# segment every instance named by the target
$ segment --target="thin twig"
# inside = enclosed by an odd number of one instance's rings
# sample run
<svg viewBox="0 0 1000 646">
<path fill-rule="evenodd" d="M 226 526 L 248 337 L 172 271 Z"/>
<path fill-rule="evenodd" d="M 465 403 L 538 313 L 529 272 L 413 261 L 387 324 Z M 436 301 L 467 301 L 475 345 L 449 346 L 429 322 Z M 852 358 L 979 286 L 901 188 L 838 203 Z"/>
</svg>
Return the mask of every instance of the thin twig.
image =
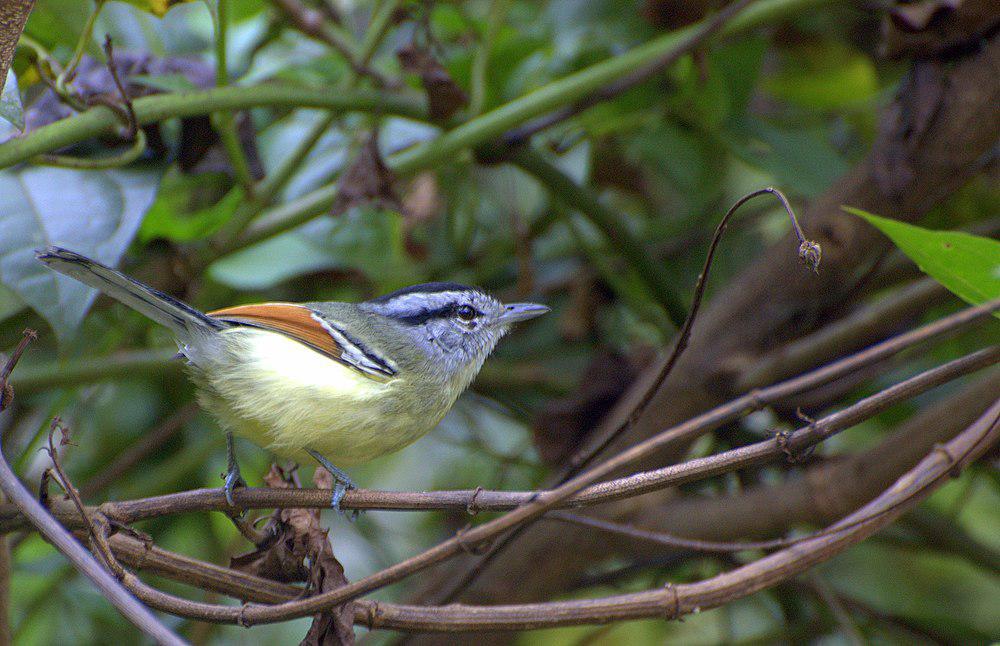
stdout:
<svg viewBox="0 0 1000 646">
<path fill-rule="evenodd" d="M 535 134 L 560 123 L 602 102 L 610 100 L 637 86 L 699 47 L 720 30 L 727 22 L 750 4 L 750 0 L 739 0 L 728 5 L 700 24 L 697 31 L 680 47 L 673 50 L 600 89 L 576 103 L 564 107 L 509 131 L 500 138 L 506 146 L 517 146 L 525 143 Z"/>
<path fill-rule="evenodd" d="M 841 631 L 851 646 L 862 646 L 867 643 L 852 619 L 849 613 L 835 593 L 821 576 L 813 570 L 806 577 L 807 585 L 816 595 L 820 601 L 828 607 Z"/>
<path fill-rule="evenodd" d="M 999 399 L 984 415 L 954 439 L 932 451 L 918 464 L 875 499 L 831 526 L 823 532 L 789 548 L 703 581 L 596 599 L 490 606 L 454 605 L 432 607 L 402 606 L 381 602 L 361 601 L 357 607 L 368 611 L 357 622 L 375 628 L 446 631 L 515 630 L 597 623 L 651 617 L 675 619 L 689 613 L 719 606 L 780 583 L 832 557 L 886 526 L 983 453 L 1000 438 L 1000 403 Z M 126 582 L 148 603 L 173 614 L 205 621 L 250 625 L 259 621 L 279 621 L 300 615 L 287 613 L 291 608 L 312 605 L 325 606 L 315 602 L 332 595 L 328 593 L 310 599 L 269 606 L 249 604 L 239 608 L 187 601 L 151 588 L 134 577 L 127 577 Z M 338 603 L 325 598 L 329 607 Z"/>
<path fill-rule="evenodd" d="M 809 538 L 815 537 L 819 533 L 797 538 L 777 539 L 758 541 L 711 541 L 679 537 L 663 532 L 642 529 L 625 524 L 563 511 L 554 511 L 545 515 L 544 520 L 553 520 L 622 536 L 633 540 L 647 542 L 666 547 L 702 552 L 716 552 L 725 553 L 752 550 L 768 550 L 788 547 Z"/>
<path fill-rule="evenodd" d="M 243 144 L 239 135 L 233 113 L 229 111 L 221 111 L 211 115 L 210 120 L 218 135 L 237 184 L 242 188 L 246 197 L 252 199 L 255 191 L 254 180 Z M 215 6 L 214 16 L 215 30 L 216 86 L 222 88 L 229 85 L 227 54 L 228 0 L 218 0 Z"/>
<path fill-rule="evenodd" d="M 9 465 L 0 446 L 0 487 L 10 501 L 20 509 L 49 541 L 72 562 L 80 572 L 87 576 L 119 611 L 142 631 L 160 644 L 181 645 L 185 643 L 162 624 L 151 611 L 139 602 L 106 570 L 86 550 L 76 539 L 49 514 L 19 480 Z M 0 390 L 6 389 L 7 380 L 28 342 L 37 335 L 32 331 L 26 331 L 21 343 L 0 374 Z"/>
<path fill-rule="evenodd" d="M 769 194 L 775 196 L 785 209 L 799 243 L 799 257 L 816 272 L 821 258 L 821 248 L 817 243 L 807 240 L 790 205 L 782 192 L 772 187 L 768 187 L 748 193 L 732 205 L 718 225 L 712 239 L 701 271 L 696 282 L 691 305 L 670 354 L 651 383 L 633 409 L 622 423 L 570 458 L 568 467 L 559 475 L 558 482 L 562 483 L 577 473 L 615 440 L 625 432 L 643 415 L 659 389 L 669 376 L 688 345 L 692 328 L 700 309 L 711 267 L 718 246 L 731 218 L 744 203 L 758 196 Z"/>
<path fill-rule="evenodd" d="M 126 113 L 125 123 L 128 129 L 128 139 L 135 139 L 138 129 L 138 122 L 131 99 L 122 80 L 114 58 L 113 43 L 111 36 L 106 34 L 103 47 L 106 57 L 106 63 L 115 85 L 118 91 Z"/>
<path fill-rule="evenodd" d="M 703 267 L 696 282 L 692 302 L 670 354 L 633 409 L 620 424 L 592 440 L 581 450 L 571 456 L 566 467 L 557 477 L 556 484 L 562 485 L 574 477 L 613 442 L 627 432 L 644 413 L 688 346 L 693 325 L 698 315 L 715 253 L 731 218 L 743 204 L 756 197 L 769 194 L 775 196 L 785 209 L 799 243 L 798 254 L 800 259 L 816 272 L 822 255 L 819 244 L 805 238 L 797 219 L 787 199 L 781 191 L 768 186 L 743 196 L 732 205 L 718 225 L 709 246 Z M 525 523 L 496 543 L 450 587 L 444 599 L 450 602 L 476 579 L 486 566 L 526 531 L 531 524 Z"/>
<path fill-rule="evenodd" d="M 80 106 L 70 102 L 71 106 L 82 109 L 100 105 L 108 108 L 116 115 L 125 127 L 124 138 L 131 142 L 130 146 L 121 152 L 108 156 L 88 158 L 83 158 L 53 153 L 44 153 L 36 156 L 33 161 L 38 164 L 77 169 L 92 170 L 123 167 L 137 160 L 145 153 L 147 146 L 147 139 L 144 132 L 140 129 L 134 106 L 119 72 L 114 56 L 112 39 L 110 35 L 106 35 L 104 45 L 107 69 L 120 95 L 121 104 L 108 97 L 100 95 L 74 99 Z M 60 95 L 57 86 L 52 86 L 54 92 L 66 102 L 67 97 Z"/>
</svg>

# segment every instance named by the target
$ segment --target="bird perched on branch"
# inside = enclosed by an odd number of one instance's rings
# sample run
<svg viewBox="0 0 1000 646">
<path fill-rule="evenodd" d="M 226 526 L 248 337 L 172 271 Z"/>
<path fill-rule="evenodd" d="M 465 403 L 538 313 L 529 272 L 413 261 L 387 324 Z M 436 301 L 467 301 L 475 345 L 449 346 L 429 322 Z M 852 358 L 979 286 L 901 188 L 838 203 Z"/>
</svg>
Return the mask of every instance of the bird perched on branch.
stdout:
<svg viewBox="0 0 1000 646">
<path fill-rule="evenodd" d="M 216 416 L 227 432 L 229 466 L 225 483 L 226 499 L 233 505 L 233 488 L 244 485 L 235 456 L 233 434 L 242 436 L 282 457 L 300 461 L 308 454 L 329 470 L 336 480 L 332 503 L 336 509 L 345 490 L 353 486 L 349 477 L 330 460 L 346 466 L 361 463 L 405 447 L 435 427 L 476 375 L 490 352 L 513 324 L 548 312 L 546 306 L 529 303 L 504 304 L 478 289 L 453 283 L 430 283 L 411 286 L 365 302 L 268 303 L 238 306 L 205 313 L 82 255 L 51 246 L 35 255 L 52 269 L 95 288 L 172 330 L 198 389 L 200 404 Z"/>
</svg>

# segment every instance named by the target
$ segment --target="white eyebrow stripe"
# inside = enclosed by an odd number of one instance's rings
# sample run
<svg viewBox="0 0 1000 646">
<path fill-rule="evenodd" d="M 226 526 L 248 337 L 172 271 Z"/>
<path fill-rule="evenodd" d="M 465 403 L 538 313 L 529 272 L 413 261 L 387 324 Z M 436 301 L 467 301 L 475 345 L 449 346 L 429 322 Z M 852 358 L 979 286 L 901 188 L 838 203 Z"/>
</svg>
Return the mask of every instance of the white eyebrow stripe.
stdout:
<svg viewBox="0 0 1000 646">
<path fill-rule="evenodd" d="M 364 372 L 377 374 L 381 376 L 395 376 L 397 371 L 394 365 L 387 358 L 381 357 L 352 339 L 332 322 L 326 319 L 315 312 L 311 312 L 312 318 L 317 321 L 343 350 L 343 354 L 341 358 Z"/>
<path fill-rule="evenodd" d="M 409 293 L 394 297 L 380 304 L 393 313 L 404 313 L 420 311 L 440 306 L 454 302 L 462 298 L 468 297 L 469 292 L 454 291 L 430 292 L 421 292 Z"/>
</svg>

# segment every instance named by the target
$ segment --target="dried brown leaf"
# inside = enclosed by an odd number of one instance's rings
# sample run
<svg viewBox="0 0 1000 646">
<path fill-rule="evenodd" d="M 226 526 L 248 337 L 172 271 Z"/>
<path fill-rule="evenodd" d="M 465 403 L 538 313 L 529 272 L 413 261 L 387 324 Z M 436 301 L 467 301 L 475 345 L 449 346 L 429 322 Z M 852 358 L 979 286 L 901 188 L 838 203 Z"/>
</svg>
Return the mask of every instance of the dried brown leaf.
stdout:
<svg viewBox="0 0 1000 646">
<path fill-rule="evenodd" d="M 377 132 L 373 132 L 342 177 L 338 186 L 337 196 L 331 209 L 331 215 L 340 215 L 353 206 L 370 202 L 374 202 L 383 206 L 404 213 L 405 209 L 395 191 L 396 178 L 383 160 L 379 150 Z"/>
<path fill-rule="evenodd" d="M 888 58 L 914 57 L 923 58 L 938 56 L 950 50 L 962 49 L 974 46 L 984 37 L 1000 25 L 1000 14 L 995 0 L 919 0 L 915 2 L 897 2 L 887 11 L 883 26 L 883 51 Z"/>
<path fill-rule="evenodd" d="M 427 94 L 430 117 L 435 120 L 446 120 L 468 104 L 468 97 L 462 88 L 458 86 L 438 60 L 426 49 L 412 43 L 397 50 L 397 58 L 405 71 L 418 75 Z"/>
<path fill-rule="evenodd" d="M 234 558 L 230 567 L 282 582 L 304 581 L 308 583 L 308 590 L 313 593 L 327 592 L 348 583 L 343 568 L 334 555 L 327 530 L 320 526 L 320 509 L 287 509 L 275 510 L 269 522 L 272 539 L 253 552 Z M 328 646 L 354 643 L 353 621 L 354 615 L 353 604 L 347 603 L 330 612 L 316 613 L 313 623 L 302 644 L 312 646 Z M 295 483 L 278 467 L 273 465 L 263 481 L 271 488 L 295 488 Z M 314 474 L 314 482 L 320 488 L 333 488 L 333 478 L 325 469 L 317 468 Z"/>
</svg>

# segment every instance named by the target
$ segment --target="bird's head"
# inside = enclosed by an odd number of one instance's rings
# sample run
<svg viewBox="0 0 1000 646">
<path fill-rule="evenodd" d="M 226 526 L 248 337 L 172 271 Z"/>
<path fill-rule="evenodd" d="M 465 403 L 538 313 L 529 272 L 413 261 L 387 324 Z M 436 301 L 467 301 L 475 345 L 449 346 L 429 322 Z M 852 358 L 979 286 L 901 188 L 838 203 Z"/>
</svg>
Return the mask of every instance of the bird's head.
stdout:
<svg viewBox="0 0 1000 646">
<path fill-rule="evenodd" d="M 401 341 L 411 347 L 394 347 L 394 354 L 406 356 L 409 351 L 427 361 L 427 365 L 447 379 L 464 381 L 463 387 L 473 378 L 497 343 L 510 329 L 513 324 L 536 317 L 549 311 L 547 306 L 530 303 L 504 304 L 479 289 L 455 283 L 427 283 L 408 287 L 363 303 L 361 307 L 383 318 L 395 328 Z"/>
</svg>

